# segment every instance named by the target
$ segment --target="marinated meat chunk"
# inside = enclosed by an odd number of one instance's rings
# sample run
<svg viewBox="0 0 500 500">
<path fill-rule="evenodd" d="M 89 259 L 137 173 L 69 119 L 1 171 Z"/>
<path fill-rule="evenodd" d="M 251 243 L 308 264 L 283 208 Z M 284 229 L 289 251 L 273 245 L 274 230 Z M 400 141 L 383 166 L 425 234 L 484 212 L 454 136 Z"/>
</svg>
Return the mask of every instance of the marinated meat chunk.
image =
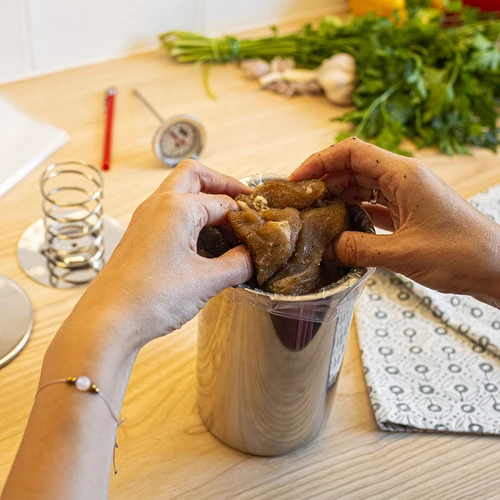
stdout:
<svg viewBox="0 0 500 500">
<path fill-rule="evenodd" d="M 342 200 L 336 200 L 327 205 L 316 208 L 309 208 L 301 211 L 302 228 L 299 235 L 294 255 L 285 266 L 279 271 L 265 284 L 264 289 L 270 292 L 286 295 L 301 295 L 311 293 L 321 287 L 321 271 L 320 266 L 323 254 L 329 242 L 344 229 L 346 214 L 346 208 Z"/>
<path fill-rule="evenodd" d="M 236 199 L 242 211 L 228 213 L 229 221 L 238 238 L 248 246 L 255 266 L 258 286 L 266 291 L 286 295 L 301 295 L 311 293 L 333 282 L 345 272 L 337 268 L 321 264 L 326 245 L 346 227 L 346 207 L 341 200 L 331 201 L 327 195 L 325 184 L 319 180 L 293 182 L 274 180 L 256 187 L 251 195 L 239 195 Z"/>
<path fill-rule="evenodd" d="M 295 208 L 271 209 L 258 212 L 240 200 L 239 204 L 242 210 L 238 212 L 232 212 L 228 213 L 229 220 L 236 234 L 249 248 L 257 273 L 257 280 L 260 287 L 279 270 L 283 267 L 293 254 L 302 223 L 299 211 Z"/>
<path fill-rule="evenodd" d="M 275 208 L 280 209 L 291 207 L 299 210 L 311 206 L 325 195 L 326 191 L 326 186 L 321 180 L 306 180 L 297 182 L 293 182 L 282 180 L 273 180 L 256 187 L 251 195 L 241 195 L 235 199 L 243 201 L 250 207 L 258 211 Z"/>
<path fill-rule="evenodd" d="M 215 227 L 209 226 L 205 226 L 200 233 L 197 244 L 197 250 L 198 254 L 204 257 L 209 258 L 219 257 L 231 248 L 231 244 L 227 240 L 221 230 Z"/>
</svg>

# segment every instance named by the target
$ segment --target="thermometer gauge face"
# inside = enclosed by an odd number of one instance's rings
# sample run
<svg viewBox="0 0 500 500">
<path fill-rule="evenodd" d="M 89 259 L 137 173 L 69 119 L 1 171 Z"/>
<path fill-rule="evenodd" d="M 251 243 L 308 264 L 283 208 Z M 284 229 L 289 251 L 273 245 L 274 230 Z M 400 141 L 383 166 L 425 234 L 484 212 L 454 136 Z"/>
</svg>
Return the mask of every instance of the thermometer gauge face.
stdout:
<svg viewBox="0 0 500 500">
<path fill-rule="evenodd" d="M 195 117 L 188 115 L 178 115 L 166 121 L 160 126 L 155 135 L 153 143 L 153 149 L 157 157 L 162 161 L 169 166 L 174 167 L 180 162 L 185 159 L 198 159 L 205 143 L 205 131 L 201 122 Z"/>
</svg>

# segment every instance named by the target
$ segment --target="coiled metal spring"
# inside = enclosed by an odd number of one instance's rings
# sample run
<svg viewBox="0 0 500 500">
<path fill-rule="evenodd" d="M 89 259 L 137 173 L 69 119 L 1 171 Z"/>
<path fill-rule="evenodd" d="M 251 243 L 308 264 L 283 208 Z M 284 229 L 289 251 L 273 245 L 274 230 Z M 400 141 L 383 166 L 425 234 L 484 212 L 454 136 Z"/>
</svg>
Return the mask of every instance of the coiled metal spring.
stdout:
<svg viewBox="0 0 500 500">
<path fill-rule="evenodd" d="M 40 180 L 40 186 L 43 199 L 42 206 L 46 233 L 44 246 L 42 250 L 47 259 L 47 263 L 51 273 L 51 279 L 74 286 L 85 285 L 91 281 L 104 265 L 104 233 L 102 195 L 103 180 L 99 171 L 89 163 L 78 160 L 70 160 L 53 164 L 47 168 Z"/>
</svg>

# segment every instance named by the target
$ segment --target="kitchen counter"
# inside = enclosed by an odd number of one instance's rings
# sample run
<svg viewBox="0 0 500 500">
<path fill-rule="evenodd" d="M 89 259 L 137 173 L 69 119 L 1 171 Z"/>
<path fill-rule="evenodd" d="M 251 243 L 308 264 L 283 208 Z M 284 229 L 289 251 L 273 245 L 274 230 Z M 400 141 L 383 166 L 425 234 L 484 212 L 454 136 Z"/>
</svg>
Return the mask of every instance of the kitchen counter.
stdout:
<svg viewBox="0 0 500 500">
<path fill-rule="evenodd" d="M 58 160 L 78 158 L 100 166 L 104 126 L 103 91 L 112 84 L 118 87 L 112 170 L 105 174 L 105 211 L 126 225 L 135 208 L 171 171 L 154 158 L 150 144 L 158 122 L 130 92 L 137 86 L 165 117 L 186 112 L 198 116 L 207 126 L 208 142 L 200 160 L 209 166 L 236 177 L 257 173 L 289 173 L 311 153 L 331 144 L 335 133 L 344 125 L 329 123 L 329 118 L 340 115 L 343 110 L 331 106 L 323 97 L 300 97 L 289 99 L 259 90 L 257 84 L 245 80 L 234 66 L 212 68 L 210 81 L 218 100 L 208 99 L 203 88 L 200 67 L 175 64 L 158 51 L 1 86 L 0 92 L 27 112 L 70 132 L 71 141 L 0 199 L 0 272 L 22 285 L 33 302 L 36 317 L 32 337 L 20 356 L 0 371 L 0 488 L 4 483 L 19 444 L 32 405 L 44 352 L 52 337 L 81 294 L 81 290 L 56 290 L 43 287 L 26 277 L 17 264 L 16 243 L 24 228 L 41 216 L 38 180 L 44 168 Z M 205 429 L 197 413 L 195 395 L 196 318 L 178 332 L 149 344 L 142 351 L 133 370 L 122 413 L 127 418 L 119 432 L 118 475 L 111 477 L 110 498 L 123 500 L 174 499 L 378 499 L 482 499 L 498 497 L 500 490 L 500 440 L 489 437 L 449 435 L 388 433 L 378 430 L 370 406 L 362 371 L 359 348 L 354 329 L 351 333 L 331 417 L 322 435 L 308 447 L 284 457 L 264 458 L 249 456 L 224 446 Z M 426 149 L 417 155 L 465 197 L 500 182 L 500 157 L 482 149 L 467 157 L 448 157 Z"/>
</svg>

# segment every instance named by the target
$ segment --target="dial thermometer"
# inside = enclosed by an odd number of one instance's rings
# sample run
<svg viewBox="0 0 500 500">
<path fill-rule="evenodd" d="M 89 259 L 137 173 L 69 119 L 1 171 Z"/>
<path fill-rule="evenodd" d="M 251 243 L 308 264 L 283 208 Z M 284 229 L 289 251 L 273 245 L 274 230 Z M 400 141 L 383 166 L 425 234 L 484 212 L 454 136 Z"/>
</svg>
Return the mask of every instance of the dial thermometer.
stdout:
<svg viewBox="0 0 500 500">
<path fill-rule="evenodd" d="M 205 144 L 205 139 L 206 135 L 204 126 L 199 119 L 191 115 L 185 114 L 177 115 L 165 120 L 160 115 L 137 89 L 133 89 L 134 93 L 153 114 L 157 117 L 161 124 L 155 133 L 153 140 L 153 150 L 156 156 L 163 162 L 171 167 L 176 167 L 183 159 L 198 159 L 199 156 Z"/>
</svg>

